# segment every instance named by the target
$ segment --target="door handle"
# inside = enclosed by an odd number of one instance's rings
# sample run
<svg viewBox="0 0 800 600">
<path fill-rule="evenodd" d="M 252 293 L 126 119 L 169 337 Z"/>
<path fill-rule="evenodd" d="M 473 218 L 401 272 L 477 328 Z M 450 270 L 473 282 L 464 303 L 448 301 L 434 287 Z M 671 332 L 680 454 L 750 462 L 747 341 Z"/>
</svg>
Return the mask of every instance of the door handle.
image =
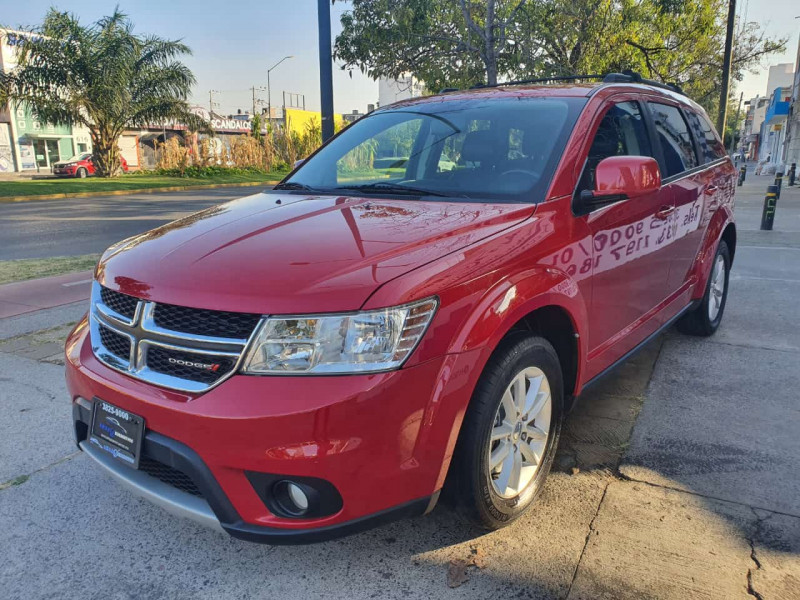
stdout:
<svg viewBox="0 0 800 600">
<path fill-rule="evenodd" d="M 672 214 L 676 211 L 676 206 L 662 206 L 659 210 L 655 215 L 658 219 L 664 220 L 668 218 Z"/>
<path fill-rule="evenodd" d="M 713 185 L 709 185 L 704 191 L 705 195 L 712 195 L 718 191 L 718 186 Z"/>
</svg>

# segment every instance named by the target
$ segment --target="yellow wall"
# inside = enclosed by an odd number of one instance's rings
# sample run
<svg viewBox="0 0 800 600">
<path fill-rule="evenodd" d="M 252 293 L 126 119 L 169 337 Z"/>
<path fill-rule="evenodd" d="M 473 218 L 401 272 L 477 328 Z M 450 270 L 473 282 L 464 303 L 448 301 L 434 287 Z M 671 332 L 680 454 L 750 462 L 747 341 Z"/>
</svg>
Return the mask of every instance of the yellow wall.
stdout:
<svg viewBox="0 0 800 600">
<path fill-rule="evenodd" d="M 293 108 L 285 108 L 285 121 L 287 129 L 301 134 L 306 132 L 309 124 L 313 122 L 318 127 L 321 122 L 321 113 L 316 111 L 310 111 Z M 345 123 L 341 114 L 334 114 L 334 125 L 337 132 Z"/>
</svg>

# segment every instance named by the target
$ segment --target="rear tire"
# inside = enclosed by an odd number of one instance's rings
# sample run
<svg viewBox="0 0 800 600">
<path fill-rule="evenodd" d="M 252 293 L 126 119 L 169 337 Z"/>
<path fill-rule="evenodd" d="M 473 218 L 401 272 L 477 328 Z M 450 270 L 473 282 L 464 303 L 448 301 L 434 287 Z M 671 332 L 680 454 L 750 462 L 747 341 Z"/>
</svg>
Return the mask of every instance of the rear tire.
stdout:
<svg viewBox="0 0 800 600">
<path fill-rule="evenodd" d="M 699 305 L 693 310 L 684 315 L 677 323 L 678 330 L 684 334 L 698 336 L 708 336 L 713 335 L 721 323 L 728 294 L 729 274 L 731 262 L 729 248 L 723 239 L 719 244 L 712 265 L 704 295 Z"/>
<path fill-rule="evenodd" d="M 493 530 L 506 526 L 523 514 L 539 495 L 552 465 L 563 419 L 563 382 L 561 368 L 556 352 L 546 339 L 525 333 L 516 333 L 504 340 L 489 360 L 478 382 L 465 417 L 452 465 L 452 486 L 458 510 L 469 520 L 480 527 Z"/>
<path fill-rule="evenodd" d="M 86 178 L 88 175 L 87 171 L 85 168 L 81 167 L 82 168 L 79 168 L 76 174 L 77 179 L 78 178 Z"/>
</svg>

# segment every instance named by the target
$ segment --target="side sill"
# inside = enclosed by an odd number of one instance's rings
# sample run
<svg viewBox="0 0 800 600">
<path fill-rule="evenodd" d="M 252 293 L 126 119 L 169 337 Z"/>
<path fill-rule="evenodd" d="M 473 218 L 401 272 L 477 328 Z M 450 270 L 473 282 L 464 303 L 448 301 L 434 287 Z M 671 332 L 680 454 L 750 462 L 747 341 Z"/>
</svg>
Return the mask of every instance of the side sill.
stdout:
<svg viewBox="0 0 800 600">
<path fill-rule="evenodd" d="M 588 389 L 612 373 L 625 362 L 637 354 L 652 341 L 675 323 L 681 317 L 687 312 L 695 308 L 700 302 L 700 300 L 694 300 L 685 307 L 632 349 L 586 383 L 581 390 L 581 395 Z M 576 397 L 573 407 L 578 402 Z"/>
</svg>

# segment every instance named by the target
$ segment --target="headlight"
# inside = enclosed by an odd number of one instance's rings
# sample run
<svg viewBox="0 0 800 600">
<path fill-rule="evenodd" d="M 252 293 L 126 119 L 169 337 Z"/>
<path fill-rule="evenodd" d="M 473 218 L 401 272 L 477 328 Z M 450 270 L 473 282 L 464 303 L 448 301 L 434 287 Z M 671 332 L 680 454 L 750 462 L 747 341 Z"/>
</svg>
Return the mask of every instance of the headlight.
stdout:
<svg viewBox="0 0 800 600">
<path fill-rule="evenodd" d="M 437 307 L 437 299 L 427 299 L 422 301 L 397 307 L 354 313 L 329 315 L 280 317 L 266 319 L 257 333 L 241 370 L 248 374 L 324 374 L 363 373 L 389 370 L 400 367 L 415 348 L 428 327 Z"/>
<path fill-rule="evenodd" d="M 64 165 L 62 166 L 67 167 L 72 167 L 76 166 L 77 163 L 73 163 L 75 162 L 71 163 L 67 163 Z"/>
</svg>

